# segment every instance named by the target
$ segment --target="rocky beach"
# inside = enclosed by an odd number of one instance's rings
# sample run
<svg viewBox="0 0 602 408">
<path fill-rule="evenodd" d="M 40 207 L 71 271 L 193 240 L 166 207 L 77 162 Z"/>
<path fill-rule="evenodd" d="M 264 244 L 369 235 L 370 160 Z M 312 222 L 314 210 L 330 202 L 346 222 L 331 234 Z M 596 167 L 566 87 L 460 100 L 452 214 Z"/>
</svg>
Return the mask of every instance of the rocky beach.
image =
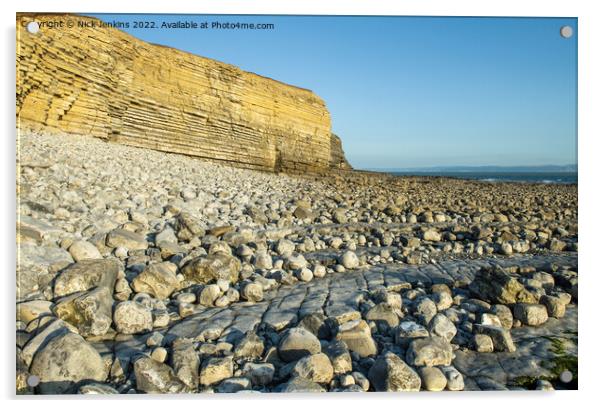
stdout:
<svg viewBox="0 0 602 408">
<path fill-rule="evenodd" d="M 16 393 L 21 394 L 118 394 L 541 390 L 577 389 L 578 273 L 577 184 L 493 183 L 455 178 L 402 176 L 353 170 L 342 149 L 346 137 L 333 134 L 330 113 L 324 100 L 314 92 L 240 69 L 236 66 L 169 47 L 148 43 L 92 18 L 73 14 L 17 13 L 17 176 Z M 61 24 L 74 29 L 47 29 Z M 28 31 L 30 22 L 42 29 Z"/>
<path fill-rule="evenodd" d="M 24 394 L 74 393 L 85 394 L 378 391 L 542 390 L 577 388 L 578 237 L 576 185 L 493 183 L 431 177 L 397 177 L 376 173 L 336 170 L 320 175 L 294 175 L 236 168 L 186 156 L 111 143 L 90 137 L 20 131 L 18 180 L 17 361 L 17 392 Z"/>
</svg>

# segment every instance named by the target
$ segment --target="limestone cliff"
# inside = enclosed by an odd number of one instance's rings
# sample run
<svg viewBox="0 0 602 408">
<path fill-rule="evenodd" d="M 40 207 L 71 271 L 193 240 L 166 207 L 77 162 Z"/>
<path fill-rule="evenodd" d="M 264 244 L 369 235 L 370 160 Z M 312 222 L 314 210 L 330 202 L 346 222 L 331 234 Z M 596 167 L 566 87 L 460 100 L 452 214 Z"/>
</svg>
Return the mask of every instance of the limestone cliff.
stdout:
<svg viewBox="0 0 602 408">
<path fill-rule="evenodd" d="M 331 136 L 331 156 L 330 167 L 340 169 L 352 169 L 346 158 L 343 151 L 341 139 L 337 135 L 333 134 Z"/>
<path fill-rule="evenodd" d="M 231 65 L 170 48 L 146 43 L 112 27 L 102 26 L 99 20 L 82 16 L 59 14 L 17 14 L 17 119 L 19 128 L 54 132 L 84 134 L 114 142 L 231 163 L 240 166 L 265 170 L 290 172 L 323 171 L 332 168 L 350 168 L 344 157 L 339 138 L 331 134 L 330 115 L 322 99 L 312 92 L 244 71 Z M 34 19 L 43 25 L 38 34 L 30 34 L 24 26 Z M 47 28 L 44 22 L 64 21 L 64 28 Z"/>
</svg>

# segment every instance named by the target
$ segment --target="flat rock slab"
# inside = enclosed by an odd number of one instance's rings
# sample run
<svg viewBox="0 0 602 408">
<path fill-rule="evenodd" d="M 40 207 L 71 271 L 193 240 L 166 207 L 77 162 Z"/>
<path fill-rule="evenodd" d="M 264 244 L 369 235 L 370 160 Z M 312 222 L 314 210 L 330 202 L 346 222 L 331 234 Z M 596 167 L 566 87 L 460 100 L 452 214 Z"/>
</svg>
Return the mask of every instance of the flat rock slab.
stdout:
<svg viewBox="0 0 602 408">
<path fill-rule="evenodd" d="M 426 284 L 457 279 L 461 277 L 472 279 L 476 270 L 484 265 L 515 266 L 534 266 L 542 269 L 553 263 L 562 266 L 577 266 L 577 256 L 547 256 L 520 256 L 508 258 L 484 258 L 477 261 L 463 260 L 451 260 L 443 261 L 436 265 L 414 266 L 394 264 L 349 272 L 329 274 L 324 278 L 289 286 L 283 285 L 272 291 L 266 293 L 266 300 L 256 303 L 238 303 L 230 306 L 226 309 L 210 308 L 187 317 L 173 325 L 168 333 L 173 336 L 211 340 L 221 340 L 230 341 L 262 323 L 279 330 L 294 325 L 305 316 L 312 313 L 321 313 L 342 322 L 361 318 L 359 303 L 367 291 L 378 286 L 396 286 L 403 282 L 421 282 Z M 528 327 L 512 330 L 514 341 L 520 343 L 524 337 L 528 339 L 547 333 L 555 333 L 567 327 L 572 327 L 570 321 L 572 312 L 576 315 L 576 308 L 561 320 L 550 318 L 546 324 L 536 328 Z"/>
</svg>

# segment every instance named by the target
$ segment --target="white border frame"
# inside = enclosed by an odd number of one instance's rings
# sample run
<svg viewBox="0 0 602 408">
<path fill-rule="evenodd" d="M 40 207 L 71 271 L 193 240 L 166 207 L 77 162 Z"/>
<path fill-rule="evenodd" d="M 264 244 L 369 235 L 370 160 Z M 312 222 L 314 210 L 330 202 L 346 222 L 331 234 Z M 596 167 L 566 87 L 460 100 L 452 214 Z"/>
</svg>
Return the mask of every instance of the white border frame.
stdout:
<svg viewBox="0 0 602 408">
<path fill-rule="evenodd" d="M 174 403 L 166 400 L 176 399 L 178 404 L 199 404 L 279 406 L 303 407 L 309 401 L 322 404 L 342 404 L 359 407 L 371 404 L 373 399 L 378 404 L 443 404 L 469 406 L 507 407 L 509 403 L 521 405 L 575 406 L 602 398 L 598 393 L 600 370 L 600 307 L 597 303 L 602 273 L 596 251 L 601 229 L 599 176 L 602 172 L 600 165 L 600 105 L 595 105 L 600 98 L 602 22 L 595 1 L 559 0 L 507 0 L 503 1 L 449 0 L 398 1 L 307 0 L 207 1 L 170 0 L 155 4 L 148 2 L 139 5 L 118 0 L 89 1 L 59 0 L 48 2 L 22 0 L 17 4 L 2 2 L 3 50 L 2 78 L 7 93 L 0 99 L 4 117 L 2 189 L 6 198 L 2 202 L 3 227 L 2 242 L 4 312 L 2 316 L 5 329 L 1 339 L 5 354 L 2 376 L 3 395 L 22 406 L 54 403 L 79 406 L 83 403 L 81 399 L 55 397 L 45 398 L 30 398 L 14 397 L 14 306 L 15 228 L 15 108 L 12 91 L 15 74 L 15 11 L 137 13 L 275 14 L 487 16 L 578 17 L 579 43 L 578 91 L 579 161 L 579 214 L 581 239 L 579 257 L 582 274 L 579 335 L 579 391 L 546 393 L 528 392 L 516 392 L 460 393 L 380 394 L 292 395 L 203 396 L 198 394 L 191 396 L 131 396 L 126 399 L 144 399 L 145 406 L 160 406 Z M 85 401 L 86 407 L 101 406 L 113 403 L 105 398 L 92 398 Z"/>
</svg>

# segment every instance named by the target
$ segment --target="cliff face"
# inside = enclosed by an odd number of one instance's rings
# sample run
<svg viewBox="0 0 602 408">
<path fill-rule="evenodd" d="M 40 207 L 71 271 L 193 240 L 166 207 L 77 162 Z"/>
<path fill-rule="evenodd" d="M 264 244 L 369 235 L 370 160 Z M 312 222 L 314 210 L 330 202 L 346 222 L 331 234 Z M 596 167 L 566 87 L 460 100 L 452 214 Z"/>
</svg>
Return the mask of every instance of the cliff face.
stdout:
<svg viewBox="0 0 602 408">
<path fill-rule="evenodd" d="M 146 43 L 112 27 L 101 27 L 99 20 L 82 16 L 47 14 L 23 14 L 17 16 L 17 118 L 20 129 L 83 134 L 119 143 L 232 163 L 239 166 L 274 171 L 297 172 L 326 170 L 333 167 L 348 168 L 338 137 L 331 134 L 330 115 L 323 101 L 312 92 L 241 70 L 237 67 L 170 48 Z M 28 33 L 24 26 L 33 19 L 43 24 L 38 34 Z M 74 28 L 46 28 L 43 23 L 61 21 Z M 93 24 L 97 27 L 82 27 Z"/>
<path fill-rule="evenodd" d="M 340 169 L 351 169 L 351 165 L 348 162 L 345 156 L 343 151 L 341 139 L 335 134 L 331 134 L 331 156 L 330 167 Z"/>
</svg>

